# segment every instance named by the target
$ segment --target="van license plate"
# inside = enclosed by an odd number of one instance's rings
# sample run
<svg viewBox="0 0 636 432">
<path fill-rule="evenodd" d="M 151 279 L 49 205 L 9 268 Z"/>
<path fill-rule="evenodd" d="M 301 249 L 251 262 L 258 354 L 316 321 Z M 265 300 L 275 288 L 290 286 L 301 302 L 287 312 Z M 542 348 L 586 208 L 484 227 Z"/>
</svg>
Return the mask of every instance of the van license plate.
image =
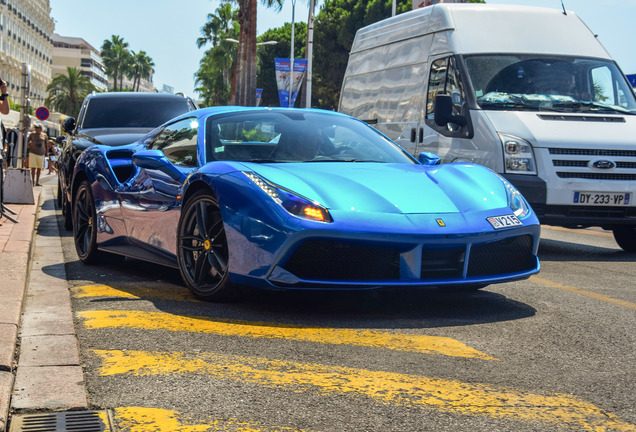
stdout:
<svg viewBox="0 0 636 432">
<path fill-rule="evenodd" d="M 574 192 L 573 200 L 573 204 L 578 205 L 603 206 L 618 206 L 629 205 L 632 198 L 632 193 L 613 193 L 591 192 Z"/>
<path fill-rule="evenodd" d="M 511 215 L 506 215 L 486 218 L 489 223 L 491 224 L 494 229 L 499 229 L 522 225 L 522 222 L 513 214 L 509 214 Z"/>
</svg>

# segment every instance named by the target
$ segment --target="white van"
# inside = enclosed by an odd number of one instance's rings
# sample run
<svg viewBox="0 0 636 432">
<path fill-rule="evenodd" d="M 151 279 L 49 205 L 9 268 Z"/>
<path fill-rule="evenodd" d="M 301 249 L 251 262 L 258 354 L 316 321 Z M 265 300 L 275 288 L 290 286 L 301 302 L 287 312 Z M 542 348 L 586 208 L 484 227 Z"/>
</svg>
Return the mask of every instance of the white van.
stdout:
<svg viewBox="0 0 636 432">
<path fill-rule="evenodd" d="M 619 245 L 628 252 L 636 250 L 636 100 L 626 78 L 589 28 L 572 12 L 546 8 L 477 4 L 438 4 L 402 14 L 360 29 L 356 34 L 342 86 L 339 111 L 367 121 L 416 156 L 421 152 L 434 152 L 445 162 L 473 162 L 487 166 L 504 176 L 522 192 L 534 209 L 542 223 L 567 227 L 599 226 L 612 230 Z"/>
</svg>

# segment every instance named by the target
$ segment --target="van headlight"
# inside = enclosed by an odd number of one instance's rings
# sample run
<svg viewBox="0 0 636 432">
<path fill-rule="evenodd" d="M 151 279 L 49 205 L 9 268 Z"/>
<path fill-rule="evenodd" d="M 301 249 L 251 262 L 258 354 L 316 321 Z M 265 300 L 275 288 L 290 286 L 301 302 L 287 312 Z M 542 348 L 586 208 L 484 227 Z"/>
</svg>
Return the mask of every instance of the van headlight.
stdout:
<svg viewBox="0 0 636 432">
<path fill-rule="evenodd" d="M 304 219 L 321 222 L 334 222 L 328 210 L 316 202 L 308 199 L 297 194 L 290 190 L 270 182 L 269 181 L 253 172 L 244 171 L 243 173 L 248 178 L 278 204 L 284 208 L 289 213 L 293 215 Z"/>
<path fill-rule="evenodd" d="M 507 134 L 498 133 L 503 148 L 504 160 L 504 172 L 512 174 L 525 174 L 536 175 L 536 165 L 532 147 L 530 143 L 524 139 Z"/>
</svg>

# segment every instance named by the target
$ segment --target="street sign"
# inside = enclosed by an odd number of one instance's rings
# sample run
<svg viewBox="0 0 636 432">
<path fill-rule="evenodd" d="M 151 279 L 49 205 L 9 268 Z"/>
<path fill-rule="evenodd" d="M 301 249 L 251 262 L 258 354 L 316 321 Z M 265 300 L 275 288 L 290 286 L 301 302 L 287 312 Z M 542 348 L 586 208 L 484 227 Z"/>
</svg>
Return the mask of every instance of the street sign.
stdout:
<svg viewBox="0 0 636 432">
<path fill-rule="evenodd" d="M 42 120 L 42 121 L 48 119 L 49 115 L 49 110 L 45 107 L 38 107 L 35 113 L 37 119 Z"/>
<path fill-rule="evenodd" d="M 633 88 L 636 88 L 636 74 L 630 74 L 626 75 L 630 84 Z"/>
</svg>

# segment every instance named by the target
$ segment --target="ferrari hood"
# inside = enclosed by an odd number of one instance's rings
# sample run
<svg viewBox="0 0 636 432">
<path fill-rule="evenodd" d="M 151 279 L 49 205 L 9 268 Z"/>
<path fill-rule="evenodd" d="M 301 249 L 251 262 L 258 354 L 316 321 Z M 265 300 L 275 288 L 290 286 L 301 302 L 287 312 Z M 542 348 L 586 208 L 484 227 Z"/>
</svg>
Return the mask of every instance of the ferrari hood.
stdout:
<svg viewBox="0 0 636 432">
<path fill-rule="evenodd" d="M 484 167 L 468 164 L 447 164 L 430 167 L 421 165 L 372 163 L 321 162 L 317 163 L 296 163 L 263 165 L 249 164 L 249 169 L 270 182 L 317 202 L 331 210 L 412 214 L 435 213 L 463 213 L 508 206 L 504 186 L 499 177 Z"/>
</svg>

